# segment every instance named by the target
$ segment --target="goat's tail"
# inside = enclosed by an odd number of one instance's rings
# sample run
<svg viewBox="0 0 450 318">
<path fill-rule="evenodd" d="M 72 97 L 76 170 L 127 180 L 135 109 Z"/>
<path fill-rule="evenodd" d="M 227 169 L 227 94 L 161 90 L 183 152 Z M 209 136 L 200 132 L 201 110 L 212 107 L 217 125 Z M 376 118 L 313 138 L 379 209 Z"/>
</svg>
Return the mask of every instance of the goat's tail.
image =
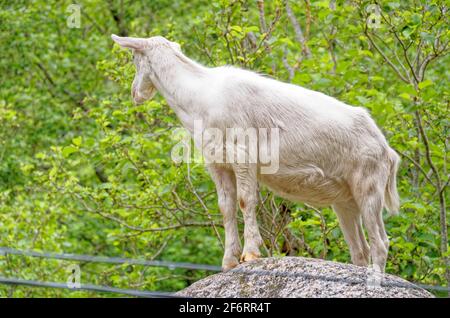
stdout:
<svg viewBox="0 0 450 318">
<path fill-rule="evenodd" d="M 396 178 L 398 167 L 400 162 L 400 158 L 398 154 L 393 150 L 389 147 L 388 153 L 390 169 L 386 186 L 385 193 L 385 206 L 388 211 L 391 215 L 397 215 L 399 211 L 400 201 L 397 189 Z"/>
</svg>

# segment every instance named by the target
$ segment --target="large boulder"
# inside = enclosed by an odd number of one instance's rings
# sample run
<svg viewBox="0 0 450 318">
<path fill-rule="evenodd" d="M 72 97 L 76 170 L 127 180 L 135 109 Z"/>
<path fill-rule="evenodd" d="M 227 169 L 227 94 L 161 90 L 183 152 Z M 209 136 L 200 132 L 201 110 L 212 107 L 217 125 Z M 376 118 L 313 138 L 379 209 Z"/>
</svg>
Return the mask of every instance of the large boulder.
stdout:
<svg viewBox="0 0 450 318">
<path fill-rule="evenodd" d="M 264 258 L 242 264 L 230 271 L 213 275 L 196 282 L 187 288 L 178 292 L 177 296 L 192 297 L 224 297 L 228 298 L 243 297 L 260 297 L 275 298 L 298 297 L 375 297 L 380 298 L 403 297 L 434 297 L 431 293 L 396 276 L 378 273 L 370 269 L 353 265 L 321 260 L 298 257 L 285 257 L 283 258 Z"/>
</svg>

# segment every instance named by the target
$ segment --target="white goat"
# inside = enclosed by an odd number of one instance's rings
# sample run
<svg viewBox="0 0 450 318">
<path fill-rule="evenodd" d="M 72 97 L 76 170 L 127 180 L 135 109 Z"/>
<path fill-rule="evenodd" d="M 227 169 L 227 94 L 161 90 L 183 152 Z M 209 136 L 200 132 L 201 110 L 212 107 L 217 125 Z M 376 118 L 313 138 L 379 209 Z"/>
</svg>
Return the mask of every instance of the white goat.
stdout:
<svg viewBox="0 0 450 318">
<path fill-rule="evenodd" d="M 140 103 L 152 98 L 158 90 L 175 112 L 186 129 L 193 132 L 194 120 L 201 119 L 206 127 L 215 127 L 224 131 L 229 127 L 249 127 L 268 128 L 279 127 L 279 170 L 273 174 L 260 174 L 259 164 L 231 163 L 216 164 L 212 163 L 207 167 L 217 188 L 219 207 L 223 215 L 225 232 L 225 250 L 222 267 L 227 270 L 236 266 L 240 261 L 248 261 L 260 257 L 259 248 L 262 242 L 254 210 L 258 202 L 258 181 L 280 196 L 296 202 L 303 202 L 316 206 L 332 205 L 337 215 L 354 264 L 368 267 L 370 255 L 373 265 L 384 271 L 389 244 L 382 217 L 383 205 L 390 213 L 398 213 L 399 199 L 396 186 L 396 173 L 400 158 L 388 145 L 383 135 L 364 108 L 349 106 L 324 94 L 264 77 L 252 72 L 232 67 L 206 68 L 183 55 L 179 45 L 162 37 L 138 38 L 111 36 L 120 46 L 133 49 L 136 74 L 132 86 L 132 95 L 135 102 Z M 237 201 L 242 211 L 245 223 L 244 234 L 244 246 L 242 255 L 236 219 Z M 363 231 L 362 221 L 369 236 L 370 250 Z"/>
</svg>

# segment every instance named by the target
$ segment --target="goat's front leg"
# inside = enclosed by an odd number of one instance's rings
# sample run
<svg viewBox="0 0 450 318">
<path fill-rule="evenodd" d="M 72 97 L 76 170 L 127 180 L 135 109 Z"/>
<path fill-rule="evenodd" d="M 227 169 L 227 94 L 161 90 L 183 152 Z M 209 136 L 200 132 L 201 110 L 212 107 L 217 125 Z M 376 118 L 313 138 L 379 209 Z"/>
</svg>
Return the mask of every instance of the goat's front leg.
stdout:
<svg viewBox="0 0 450 318">
<path fill-rule="evenodd" d="M 259 230 L 256 217 L 256 209 L 258 202 L 258 191 L 256 173 L 256 165 L 251 165 L 249 166 L 240 166 L 235 169 L 237 184 L 237 196 L 240 208 L 242 212 L 244 220 L 244 248 L 241 257 L 241 262 L 244 262 L 259 258 L 261 255 L 259 248 L 262 243 L 262 239 Z"/>
<path fill-rule="evenodd" d="M 223 216 L 224 227 L 225 231 L 225 250 L 222 262 L 222 269 L 226 271 L 235 267 L 239 264 L 239 257 L 241 250 L 237 224 L 236 192 L 236 181 L 234 171 L 211 165 L 208 168 L 217 190 L 219 208 Z"/>
</svg>

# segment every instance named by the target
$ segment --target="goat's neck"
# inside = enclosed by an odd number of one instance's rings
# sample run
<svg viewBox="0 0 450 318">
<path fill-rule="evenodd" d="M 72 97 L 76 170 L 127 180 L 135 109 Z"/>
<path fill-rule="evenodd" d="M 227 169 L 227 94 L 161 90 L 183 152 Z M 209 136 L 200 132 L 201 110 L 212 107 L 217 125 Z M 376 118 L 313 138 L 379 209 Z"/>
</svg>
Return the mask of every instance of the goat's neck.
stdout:
<svg viewBox="0 0 450 318">
<path fill-rule="evenodd" d="M 184 126 L 192 132 L 195 120 L 201 120 L 206 114 L 207 110 L 203 108 L 203 104 L 200 99 L 202 90 L 203 92 L 207 79 L 208 69 L 188 59 L 187 57 L 182 56 L 180 57 L 173 57 L 162 62 L 152 64 L 153 73 L 152 80 L 155 86 L 178 116 Z"/>
</svg>

